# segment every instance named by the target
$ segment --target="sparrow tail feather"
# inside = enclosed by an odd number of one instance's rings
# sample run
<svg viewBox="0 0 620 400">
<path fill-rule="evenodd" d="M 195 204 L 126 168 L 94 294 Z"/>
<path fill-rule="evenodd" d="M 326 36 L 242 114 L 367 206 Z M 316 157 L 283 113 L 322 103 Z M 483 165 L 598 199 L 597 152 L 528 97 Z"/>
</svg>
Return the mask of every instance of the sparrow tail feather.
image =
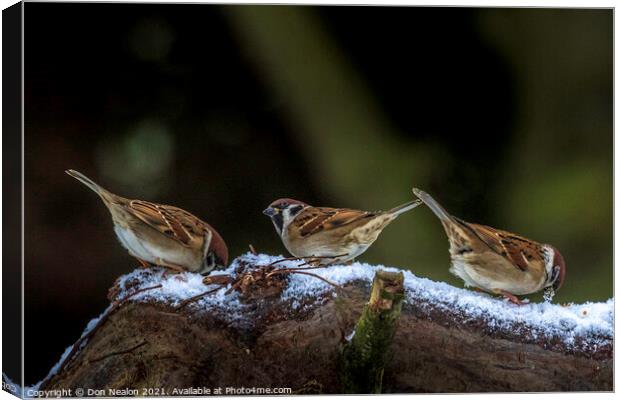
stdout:
<svg viewBox="0 0 620 400">
<path fill-rule="evenodd" d="M 105 203 L 109 202 L 116 196 L 99 185 L 83 174 L 77 171 L 68 168 L 65 172 L 79 181 L 99 195 Z"/>
<path fill-rule="evenodd" d="M 414 200 L 398 206 L 393 208 L 387 212 L 390 214 L 394 214 L 394 216 L 397 216 L 408 211 L 413 209 L 422 204 L 422 201 L 418 200 Z"/>
<path fill-rule="evenodd" d="M 428 206 L 436 215 L 439 219 L 445 222 L 453 220 L 453 217 L 436 201 L 427 193 L 417 188 L 413 188 L 412 190 L 414 194 Z"/>
</svg>

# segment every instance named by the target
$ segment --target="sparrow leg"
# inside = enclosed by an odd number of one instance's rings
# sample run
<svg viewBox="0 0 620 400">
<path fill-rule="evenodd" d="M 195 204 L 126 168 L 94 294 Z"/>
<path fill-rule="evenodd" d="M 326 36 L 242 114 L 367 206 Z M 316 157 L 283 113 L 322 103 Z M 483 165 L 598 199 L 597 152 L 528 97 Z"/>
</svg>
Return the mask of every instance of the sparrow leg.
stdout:
<svg viewBox="0 0 620 400">
<path fill-rule="evenodd" d="M 186 270 L 182 267 L 178 265 L 166 262 L 162 259 L 161 258 L 156 261 L 158 261 L 157 265 L 164 268 L 164 273 L 162 274 L 162 278 L 166 278 L 169 272 L 170 273 L 179 273 L 186 272 Z"/>
<path fill-rule="evenodd" d="M 520 300 L 514 295 L 504 290 L 500 289 L 497 289 L 492 292 L 499 294 L 503 296 L 507 299 L 514 304 L 518 305 L 522 305 L 527 304 Z"/>
<path fill-rule="evenodd" d="M 174 271 L 179 272 L 185 272 L 185 269 L 180 266 L 172 264 L 167 264 L 166 267 Z"/>
<path fill-rule="evenodd" d="M 162 279 L 166 279 L 168 276 L 168 274 L 174 274 L 176 279 L 183 282 L 187 282 L 187 278 L 184 276 L 180 274 L 180 271 L 166 267 L 164 267 L 164 271 L 162 275 Z"/>
<path fill-rule="evenodd" d="M 150 263 L 146 261 L 136 257 L 136 260 L 140 263 L 140 267 L 144 268 L 148 268 L 152 265 Z"/>
<path fill-rule="evenodd" d="M 307 261 L 299 266 L 308 265 L 328 267 L 332 265 L 351 265 L 355 260 L 353 259 L 347 262 L 341 263 L 338 258 L 344 257 L 348 255 L 348 253 L 341 254 L 332 256 L 312 256 L 305 258 Z M 322 261 L 326 259 L 328 261 Z"/>
</svg>

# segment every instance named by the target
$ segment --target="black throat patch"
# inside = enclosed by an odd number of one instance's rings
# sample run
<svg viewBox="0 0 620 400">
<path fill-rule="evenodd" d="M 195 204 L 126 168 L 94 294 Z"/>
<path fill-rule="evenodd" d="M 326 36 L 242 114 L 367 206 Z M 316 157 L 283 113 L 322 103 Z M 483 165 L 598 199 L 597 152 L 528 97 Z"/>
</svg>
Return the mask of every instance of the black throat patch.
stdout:
<svg viewBox="0 0 620 400">
<path fill-rule="evenodd" d="M 283 217 L 282 213 L 277 213 L 271 217 L 273 222 L 277 229 L 279 233 L 281 233 L 283 228 Z"/>
</svg>

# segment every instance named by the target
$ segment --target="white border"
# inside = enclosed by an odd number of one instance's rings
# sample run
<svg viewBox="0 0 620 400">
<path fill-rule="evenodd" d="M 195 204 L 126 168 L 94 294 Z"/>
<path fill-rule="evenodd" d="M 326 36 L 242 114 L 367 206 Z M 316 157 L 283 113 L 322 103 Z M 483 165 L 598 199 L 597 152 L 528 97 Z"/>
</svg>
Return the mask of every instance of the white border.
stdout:
<svg viewBox="0 0 620 400">
<path fill-rule="evenodd" d="M 597 7 L 608 8 L 617 6 L 615 1 L 577 1 L 573 0 L 555 1 L 520 1 L 508 0 L 498 1 L 480 0 L 475 2 L 469 1 L 430 1 L 418 2 L 398 0 L 384 1 L 377 0 L 355 1 L 307 1 L 291 0 L 286 2 L 253 0 L 224 2 L 220 1 L 197 1 L 193 0 L 173 1 L 158 0 L 144 1 L 101 1 L 86 0 L 82 1 L 65 1 L 63 2 L 126 3 L 173 3 L 184 4 L 188 3 L 209 4 L 299 4 L 334 5 L 338 4 L 349 5 L 418 6 L 501 7 L 550 7 L 573 8 L 592 8 Z M 557 400 L 590 399 L 601 399 L 616 398 L 615 394 L 599 393 L 574 393 L 568 392 L 557 394 L 495 394 L 457 395 L 459 399 L 467 400 L 497 397 L 511 400 L 524 398 L 529 399 L 540 398 Z M 620 248 L 620 240 L 616 234 L 617 221 L 615 210 L 618 205 L 618 201 L 615 190 L 618 186 L 618 177 L 615 160 L 615 154 L 618 154 L 618 143 L 615 139 L 616 116 L 619 110 L 615 101 L 614 101 L 614 267 L 615 265 L 615 251 Z M 452 399 L 455 395 L 415 395 L 416 398 L 425 399 Z M 16 1 L 0 0 L 0 7 L 4 9 L 16 3 Z M 615 51 L 618 40 L 618 35 L 615 29 L 615 15 L 614 17 L 614 64 L 615 60 Z M 9 399 L 14 399 L 12 395 L 0 390 L 0 400 Z M 618 364 L 614 358 L 614 380 L 618 383 Z M 411 395 L 391 395 L 390 398 L 399 399 L 410 398 Z M 614 276 L 614 292 L 620 278 L 616 272 Z M 617 87 L 615 78 L 617 65 L 614 67 L 614 100 Z M 23 206 L 23 156 L 22 158 L 22 210 Z M 22 248 L 22 294 L 23 292 L 23 246 Z M 22 110 L 22 156 L 23 152 L 23 108 Z M 258 399 L 266 397 L 247 396 L 242 398 Z M 347 398 L 368 398 L 365 396 L 347 396 Z M 23 295 L 22 297 L 22 330 L 23 326 Z M 23 212 L 22 214 L 22 244 L 23 242 Z M 618 328 L 618 319 L 615 323 L 616 333 Z M 2 145 L 0 140 L 0 160 L 1 156 Z M 3 26 L 0 18 L 0 33 Z M 23 61 L 23 40 L 22 42 L 22 63 Z M 0 64 L 2 63 L 2 56 L 0 51 Z M 0 109 L 3 102 L 0 97 Z M 23 95 L 23 78 L 22 80 L 22 97 Z M 0 182 L 1 178 L 1 162 L 0 164 Z M 0 65 L 0 76 L 3 69 Z M 23 378 L 23 364 L 22 366 L 22 380 Z M 22 18 L 22 31 L 24 26 Z M 22 357 L 24 350 L 22 345 Z M 318 396 L 322 397 L 333 397 L 331 396 Z M 2 324 L 0 320 L 0 329 Z"/>
</svg>

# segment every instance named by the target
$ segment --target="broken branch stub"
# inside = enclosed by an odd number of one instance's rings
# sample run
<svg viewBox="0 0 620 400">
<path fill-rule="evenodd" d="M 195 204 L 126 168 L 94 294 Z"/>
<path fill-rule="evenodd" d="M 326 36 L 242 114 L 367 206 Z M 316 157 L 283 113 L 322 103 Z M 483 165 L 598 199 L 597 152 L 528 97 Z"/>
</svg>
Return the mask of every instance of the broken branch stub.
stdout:
<svg viewBox="0 0 620 400">
<path fill-rule="evenodd" d="M 372 285 L 370 299 L 364 308 L 361 316 L 356 325 L 352 339 L 343 348 L 341 359 L 341 381 L 344 393 L 381 393 L 383 373 L 391 351 L 390 346 L 392 342 L 401 310 L 404 297 L 404 277 L 402 273 L 387 272 L 379 270 L 375 275 Z"/>
</svg>

